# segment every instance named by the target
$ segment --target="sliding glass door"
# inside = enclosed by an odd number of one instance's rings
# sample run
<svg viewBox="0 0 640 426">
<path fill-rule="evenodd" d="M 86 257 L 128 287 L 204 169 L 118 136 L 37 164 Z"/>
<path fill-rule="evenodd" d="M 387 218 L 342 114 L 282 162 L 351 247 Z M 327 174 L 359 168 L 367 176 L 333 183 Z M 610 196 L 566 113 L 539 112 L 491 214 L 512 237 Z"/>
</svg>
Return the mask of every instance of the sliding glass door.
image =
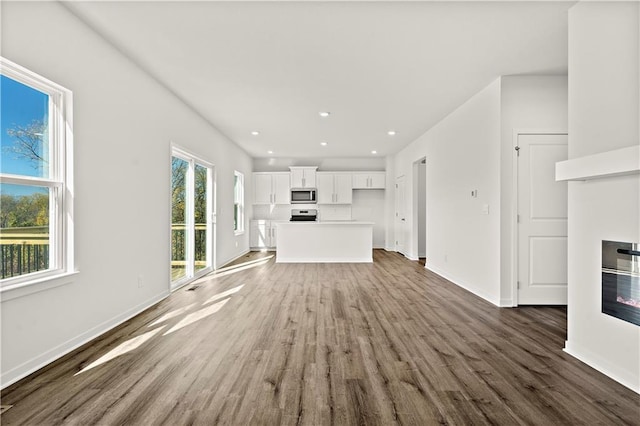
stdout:
<svg viewBox="0 0 640 426">
<path fill-rule="evenodd" d="M 174 147 L 172 152 L 171 171 L 171 287 L 176 288 L 212 270 L 213 249 L 214 245 L 213 236 L 213 167 L 202 160 L 186 152 Z"/>
</svg>

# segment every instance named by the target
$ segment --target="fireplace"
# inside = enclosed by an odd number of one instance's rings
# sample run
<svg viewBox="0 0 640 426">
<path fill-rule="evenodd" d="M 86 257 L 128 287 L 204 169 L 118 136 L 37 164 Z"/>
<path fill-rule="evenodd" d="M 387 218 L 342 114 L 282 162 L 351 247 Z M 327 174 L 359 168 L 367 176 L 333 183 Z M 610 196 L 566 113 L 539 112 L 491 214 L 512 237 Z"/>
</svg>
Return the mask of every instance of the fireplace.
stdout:
<svg viewBox="0 0 640 426">
<path fill-rule="evenodd" d="M 618 242 L 602 240 L 602 312 L 620 319 L 640 326 L 640 244 L 636 243 Z"/>
</svg>

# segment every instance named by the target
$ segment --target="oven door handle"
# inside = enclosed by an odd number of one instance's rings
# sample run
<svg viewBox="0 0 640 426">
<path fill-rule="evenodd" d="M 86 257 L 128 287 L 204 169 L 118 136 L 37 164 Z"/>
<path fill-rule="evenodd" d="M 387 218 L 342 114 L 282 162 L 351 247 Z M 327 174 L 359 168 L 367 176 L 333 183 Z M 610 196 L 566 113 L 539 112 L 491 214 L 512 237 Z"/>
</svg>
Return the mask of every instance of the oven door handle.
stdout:
<svg viewBox="0 0 640 426">
<path fill-rule="evenodd" d="M 640 256 L 640 251 L 637 251 L 625 249 L 617 249 L 617 253 L 629 255 L 634 256 Z"/>
</svg>

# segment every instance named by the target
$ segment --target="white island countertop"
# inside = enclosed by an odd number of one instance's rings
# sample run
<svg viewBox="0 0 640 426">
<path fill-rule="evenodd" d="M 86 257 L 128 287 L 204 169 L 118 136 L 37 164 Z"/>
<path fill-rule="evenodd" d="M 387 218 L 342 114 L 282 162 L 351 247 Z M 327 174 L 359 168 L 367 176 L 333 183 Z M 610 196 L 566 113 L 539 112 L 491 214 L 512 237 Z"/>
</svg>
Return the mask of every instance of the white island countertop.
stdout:
<svg viewBox="0 0 640 426">
<path fill-rule="evenodd" d="M 282 222 L 277 224 L 277 240 L 276 263 L 371 263 L 373 259 L 373 222 L 355 221 L 320 221 L 316 222 Z"/>
</svg>

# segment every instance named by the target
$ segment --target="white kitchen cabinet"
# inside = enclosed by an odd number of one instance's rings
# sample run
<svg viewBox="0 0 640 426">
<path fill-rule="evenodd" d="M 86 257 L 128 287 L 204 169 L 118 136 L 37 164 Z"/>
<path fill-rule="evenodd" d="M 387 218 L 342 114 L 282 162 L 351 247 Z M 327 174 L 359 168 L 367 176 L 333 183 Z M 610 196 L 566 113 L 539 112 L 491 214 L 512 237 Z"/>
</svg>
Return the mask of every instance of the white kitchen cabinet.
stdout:
<svg viewBox="0 0 640 426">
<path fill-rule="evenodd" d="M 291 188 L 316 188 L 316 173 L 317 167 L 290 167 L 290 175 L 291 177 L 290 182 Z"/>
<path fill-rule="evenodd" d="M 334 173 L 318 172 L 317 175 L 318 204 L 352 204 L 352 191 L 353 187 L 352 182 L 352 177 L 351 173 Z"/>
<path fill-rule="evenodd" d="M 262 220 L 251 220 L 250 223 L 250 248 L 266 248 L 268 243 L 268 238 L 267 223 L 270 221 Z"/>
<path fill-rule="evenodd" d="M 254 180 L 254 200 L 253 204 L 289 204 L 290 190 L 289 181 L 290 177 L 288 172 L 272 172 L 268 173 L 262 172 L 257 172 L 253 174 Z"/>
<path fill-rule="evenodd" d="M 277 243 L 277 224 L 282 221 L 260 220 L 252 220 L 250 223 L 250 247 L 254 249 L 275 248 Z"/>
<path fill-rule="evenodd" d="M 385 189 L 385 172 L 357 172 L 353 174 L 353 189 Z"/>
</svg>

